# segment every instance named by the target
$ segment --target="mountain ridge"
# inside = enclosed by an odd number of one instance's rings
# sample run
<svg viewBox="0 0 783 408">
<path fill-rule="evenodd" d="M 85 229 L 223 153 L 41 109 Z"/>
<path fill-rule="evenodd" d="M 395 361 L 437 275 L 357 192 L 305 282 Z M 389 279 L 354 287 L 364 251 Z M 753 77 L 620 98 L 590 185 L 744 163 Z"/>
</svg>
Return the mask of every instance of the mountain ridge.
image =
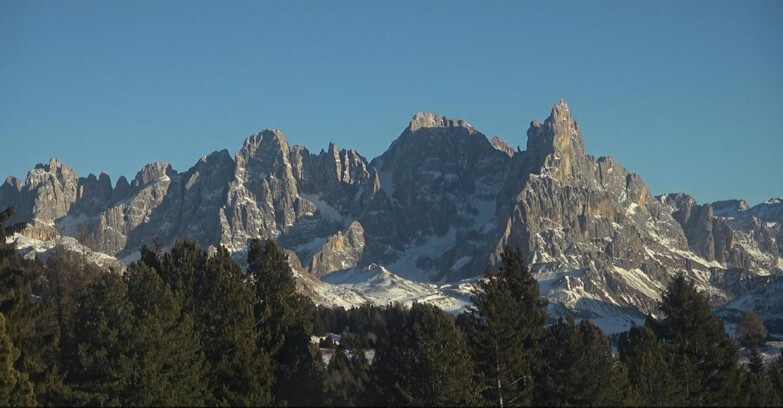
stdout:
<svg viewBox="0 0 783 408">
<path fill-rule="evenodd" d="M 113 188 L 108 174 L 81 176 L 55 159 L 32 170 L 24 182 L 10 176 L 0 188 L 0 205 L 18 204 L 17 220 L 31 222 L 23 235 L 43 243 L 64 236 L 73 236 L 96 252 L 131 261 L 140 246 L 159 237 L 166 246 L 186 236 L 208 246 L 224 245 L 241 260 L 248 238 L 273 238 L 292 253 L 300 276 L 326 277 L 331 274 L 377 265 L 407 281 L 443 286 L 479 276 L 488 265 L 496 264 L 505 245 L 522 246 L 554 314 L 569 313 L 581 318 L 638 319 L 655 311 L 661 287 L 676 273 L 686 273 L 720 306 L 767 287 L 783 273 L 783 204 L 773 199 L 752 207 L 740 199 L 700 204 L 684 193 L 653 196 L 639 175 L 631 173 L 612 158 L 587 155 L 581 129 L 566 102 L 561 99 L 543 122 L 531 121 L 525 151 L 513 150 L 502 138 L 489 138 L 465 121 L 418 112 L 385 152 L 369 161 L 353 149 L 339 149 L 334 142 L 316 155 L 301 145 L 290 146 L 281 130 L 265 130 L 247 138 L 234 157 L 225 149 L 203 157 L 182 174 L 166 163 L 151 163 L 140 170 L 130 183 L 121 176 Z"/>
</svg>

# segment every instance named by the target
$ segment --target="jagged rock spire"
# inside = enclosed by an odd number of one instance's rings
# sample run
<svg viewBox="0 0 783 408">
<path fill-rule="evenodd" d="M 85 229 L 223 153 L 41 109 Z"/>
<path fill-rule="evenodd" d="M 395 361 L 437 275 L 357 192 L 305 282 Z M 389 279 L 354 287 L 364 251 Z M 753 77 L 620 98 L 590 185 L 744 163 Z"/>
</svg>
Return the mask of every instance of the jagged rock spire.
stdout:
<svg viewBox="0 0 783 408">
<path fill-rule="evenodd" d="M 537 121 L 532 121 L 528 130 L 527 152 L 532 159 L 534 173 L 540 167 L 542 173 L 547 173 L 562 181 L 569 179 L 580 179 L 590 170 L 586 168 L 586 152 L 584 142 L 578 124 L 574 119 L 566 102 L 562 100 L 553 106 L 549 117 L 542 124 Z"/>
</svg>

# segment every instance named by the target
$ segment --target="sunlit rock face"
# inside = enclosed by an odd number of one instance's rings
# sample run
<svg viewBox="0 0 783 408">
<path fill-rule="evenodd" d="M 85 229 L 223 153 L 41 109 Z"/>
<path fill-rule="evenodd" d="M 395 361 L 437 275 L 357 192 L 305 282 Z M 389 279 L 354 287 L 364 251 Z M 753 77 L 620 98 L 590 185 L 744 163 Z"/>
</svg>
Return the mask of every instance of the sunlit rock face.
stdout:
<svg viewBox="0 0 783 408">
<path fill-rule="evenodd" d="M 418 112 L 384 153 L 370 161 L 353 149 L 342 149 L 333 143 L 315 153 L 300 145 L 290 147 L 282 131 L 266 130 L 248 137 L 233 157 L 226 149 L 203 157 L 181 174 L 165 163 L 146 164 L 130 182 L 121 176 L 113 186 L 108 174 L 81 176 L 55 159 L 32 170 L 24 181 L 9 177 L 0 188 L 0 206 L 17 205 L 16 221 L 30 222 L 24 233 L 32 253 L 58 237 L 73 237 L 96 254 L 106 254 L 129 262 L 142 246 L 157 240 L 166 247 L 183 238 L 195 239 L 205 247 L 224 245 L 242 261 L 249 238 L 273 238 L 289 253 L 303 290 L 323 302 L 343 305 L 377 298 L 377 293 L 404 293 L 403 299 L 438 299 L 439 304 L 465 305 L 464 279 L 474 278 L 497 263 L 506 245 L 522 247 L 554 314 L 573 314 L 579 317 L 631 321 L 655 310 L 661 291 L 673 274 L 684 273 L 693 278 L 717 306 L 751 297 L 761 307 L 783 272 L 783 204 L 779 198 L 751 207 L 740 199 L 700 204 L 684 193 L 653 196 L 639 175 L 632 174 L 612 158 L 587 156 L 581 129 L 566 101 L 558 102 L 543 121 L 531 121 L 524 140 L 488 138 L 466 121 Z M 380 291 L 368 281 L 409 288 L 398 291 Z"/>
</svg>

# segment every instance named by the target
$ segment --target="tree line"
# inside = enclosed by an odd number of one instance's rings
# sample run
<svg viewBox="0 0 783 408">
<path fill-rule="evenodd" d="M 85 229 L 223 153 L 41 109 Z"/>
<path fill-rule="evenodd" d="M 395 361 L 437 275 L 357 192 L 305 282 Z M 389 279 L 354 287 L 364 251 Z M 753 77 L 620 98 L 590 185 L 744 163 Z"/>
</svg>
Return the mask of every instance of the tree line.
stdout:
<svg viewBox="0 0 783 408">
<path fill-rule="evenodd" d="M 299 292 L 285 254 L 272 240 L 250 240 L 244 270 L 224 247 L 210 253 L 191 240 L 178 241 L 169 251 L 145 246 L 124 274 L 101 270 L 67 251 L 42 263 L 25 260 L 8 238 L 24 226 L 6 224 L 13 214 L 12 207 L 0 215 L 0 406 L 498 406 L 637 405 L 641 406 L 780 405 L 783 394 L 783 355 L 765 367 L 758 354 L 759 338 L 751 336 L 754 350 L 747 366 L 739 365 L 738 345 L 727 336 L 720 318 L 711 313 L 707 300 L 684 275 L 673 279 L 661 297 L 660 309 L 665 318 L 651 319 L 619 336 L 616 354 L 608 337 L 593 323 L 565 318 L 550 323 L 546 303 L 519 249 L 506 248 L 498 268 L 488 268 L 467 312 L 454 317 L 428 304 L 373 306 L 366 305 L 350 309 L 318 307 Z M 328 332 L 344 333 L 339 344 L 322 344 L 334 349 L 327 366 L 313 337 Z"/>
</svg>

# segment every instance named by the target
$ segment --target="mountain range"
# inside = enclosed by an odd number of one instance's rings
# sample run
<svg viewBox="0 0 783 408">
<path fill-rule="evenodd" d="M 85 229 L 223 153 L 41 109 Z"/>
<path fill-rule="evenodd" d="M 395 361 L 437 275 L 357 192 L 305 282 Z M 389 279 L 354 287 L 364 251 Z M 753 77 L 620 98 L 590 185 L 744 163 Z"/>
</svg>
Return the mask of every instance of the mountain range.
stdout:
<svg viewBox="0 0 783 408">
<path fill-rule="evenodd" d="M 287 251 L 301 289 L 320 304 L 348 306 L 366 303 L 429 301 L 455 313 L 466 308 L 476 280 L 498 261 L 506 245 L 522 247 L 549 303 L 550 314 L 592 319 L 610 333 L 641 321 L 646 314 L 656 315 L 661 293 L 670 278 L 680 272 L 693 279 L 724 317 L 747 308 L 755 309 L 771 327 L 783 329 L 783 201 L 777 198 L 752 207 L 740 199 L 700 204 L 686 194 L 653 195 L 638 174 L 632 174 L 612 158 L 587 155 L 581 129 L 562 99 L 543 122 L 531 121 L 525 150 L 514 149 L 498 137 L 490 139 L 465 121 L 418 112 L 384 153 L 370 161 L 354 150 L 340 149 L 333 143 L 316 153 L 300 145 L 290 146 L 282 132 L 268 129 L 248 137 L 233 158 L 227 149 L 204 156 L 183 173 L 164 163 L 146 164 L 131 181 L 122 176 L 113 183 L 107 174 L 82 176 L 56 159 L 36 166 L 23 181 L 9 176 L 0 188 L 0 208 L 17 205 L 15 221 L 30 223 L 15 239 L 27 257 L 44 259 L 61 249 L 80 252 L 102 266 L 119 270 L 138 257 L 140 246 L 157 241 L 165 248 L 182 238 L 194 239 L 206 248 L 223 245 L 243 262 L 248 238 L 272 238 Z"/>
</svg>

